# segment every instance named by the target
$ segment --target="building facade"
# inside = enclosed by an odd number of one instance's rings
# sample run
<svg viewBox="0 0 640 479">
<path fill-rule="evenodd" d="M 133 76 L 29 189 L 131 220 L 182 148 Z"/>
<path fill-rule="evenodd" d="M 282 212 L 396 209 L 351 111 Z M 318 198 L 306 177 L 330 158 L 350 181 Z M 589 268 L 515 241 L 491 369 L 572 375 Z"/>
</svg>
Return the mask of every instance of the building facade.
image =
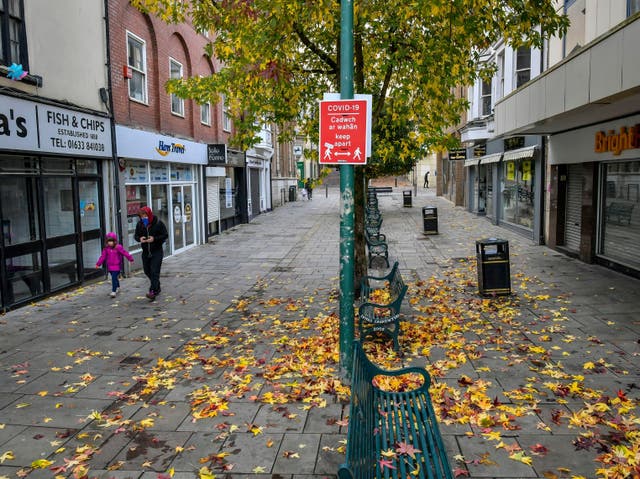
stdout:
<svg viewBox="0 0 640 479">
<path fill-rule="evenodd" d="M 569 33 L 563 38 L 550 41 L 546 60 L 549 67 L 540 76 L 496 103 L 496 133 L 505 137 L 524 135 L 545 135 L 548 139 L 544 149 L 549 158 L 543 175 L 546 207 L 545 241 L 549 246 L 588 262 L 596 262 L 640 276 L 640 254 L 635 247 L 640 234 L 640 140 L 638 136 L 640 115 L 640 64 L 635 57 L 635 50 L 640 38 L 640 1 L 573 0 L 559 3 L 573 21 Z"/>
<path fill-rule="evenodd" d="M 208 39 L 206 34 L 195 30 L 191 23 L 169 24 L 135 9 L 125 0 L 108 1 L 111 96 L 113 104 L 116 150 L 119 168 L 118 186 L 122 202 L 121 219 L 124 245 L 137 259 L 141 250 L 133 237 L 140 207 L 148 205 L 167 226 L 170 237 L 165 244 L 165 255 L 179 253 L 205 241 L 208 236 L 219 232 L 221 215 L 224 211 L 219 200 L 226 195 L 227 169 L 209 162 L 209 145 L 226 145 L 231 132 L 231 123 L 223 102 L 199 104 L 166 92 L 165 85 L 170 79 L 213 75 L 220 66 L 203 52 Z M 236 178 L 230 171 L 232 182 Z"/>
<path fill-rule="evenodd" d="M 0 248 L 1 307 L 6 310 L 102 274 L 94 265 L 102 249 L 104 231 L 110 229 L 115 219 L 116 199 L 108 187 L 114 176 L 112 131 L 108 108 L 107 42 L 105 32 L 103 0 L 68 0 L 64 10 L 46 0 L 15 0 L 0 2 L 0 122 L 0 218 L 2 229 Z"/>
<path fill-rule="evenodd" d="M 542 51 L 534 48 L 522 47 L 514 49 L 500 40 L 484 52 L 485 62 L 493 66 L 496 72 L 491 79 L 478 79 L 475 84 L 468 88 L 467 95 L 470 107 L 467 113 L 467 122 L 458 130 L 463 148 L 455 152 L 455 156 L 463 159 L 464 170 L 461 175 L 464 179 L 464 205 L 470 211 L 485 217 L 493 223 L 515 231 L 540 244 L 543 240 L 544 189 L 542 183 L 545 160 L 542 135 L 503 136 L 496 131 L 495 105 L 503 98 L 538 76 L 544 68 Z"/>
</svg>

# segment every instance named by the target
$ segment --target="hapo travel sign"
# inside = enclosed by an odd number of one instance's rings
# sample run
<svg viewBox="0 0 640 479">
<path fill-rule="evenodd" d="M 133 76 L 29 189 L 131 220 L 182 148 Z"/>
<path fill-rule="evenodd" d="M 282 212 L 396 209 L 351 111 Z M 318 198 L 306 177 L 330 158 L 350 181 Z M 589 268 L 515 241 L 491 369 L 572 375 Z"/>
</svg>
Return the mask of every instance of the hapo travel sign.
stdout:
<svg viewBox="0 0 640 479">
<path fill-rule="evenodd" d="M 320 102 L 319 164 L 347 164 L 362 165 L 366 164 L 367 140 L 367 100 L 326 100 Z"/>
</svg>

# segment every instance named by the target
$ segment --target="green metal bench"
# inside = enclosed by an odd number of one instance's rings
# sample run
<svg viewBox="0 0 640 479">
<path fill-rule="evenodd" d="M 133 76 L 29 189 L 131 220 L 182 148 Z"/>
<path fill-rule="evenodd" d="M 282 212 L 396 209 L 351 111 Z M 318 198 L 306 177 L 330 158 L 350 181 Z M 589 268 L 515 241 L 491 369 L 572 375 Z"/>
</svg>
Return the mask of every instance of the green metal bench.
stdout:
<svg viewBox="0 0 640 479">
<path fill-rule="evenodd" d="M 399 263 L 396 261 L 390 271 L 386 275 L 382 276 L 365 276 L 361 281 L 361 296 L 364 298 L 369 298 L 370 293 L 376 288 L 385 287 L 387 282 L 392 282 L 396 277 L 399 273 Z"/>
<path fill-rule="evenodd" d="M 453 479 L 429 393 L 430 377 L 425 369 L 414 367 L 391 371 L 381 369 L 370 361 L 358 341 L 354 341 L 350 412 L 346 451 L 346 462 L 339 467 L 338 479 L 408 478 L 427 479 Z M 388 392 L 376 387 L 376 376 L 398 376 L 407 374 L 420 375 L 423 384 L 412 391 Z M 395 451 L 395 455 L 381 454 L 389 450 Z"/>
<path fill-rule="evenodd" d="M 367 217 L 365 221 L 364 230 L 371 236 L 380 236 L 380 230 L 383 220 L 381 216 L 377 217 L 378 218 L 372 217 Z M 386 236 L 385 239 L 386 241 Z"/>
<path fill-rule="evenodd" d="M 397 261 L 391 271 L 386 277 L 377 277 L 369 276 L 363 279 L 363 289 L 362 291 L 364 300 L 360 305 L 358 309 L 360 341 L 363 341 L 370 334 L 380 332 L 392 338 L 395 351 L 399 351 L 399 342 L 398 338 L 400 330 L 400 309 L 407 290 L 408 289 L 399 271 Z M 386 304 L 375 303 L 371 301 L 371 294 L 375 288 L 372 283 L 374 280 L 388 282 L 388 289 L 390 293 L 390 302 Z"/>
<path fill-rule="evenodd" d="M 368 255 L 368 259 L 369 267 L 371 267 L 373 259 L 376 257 L 381 257 L 385 261 L 386 267 L 389 267 L 388 256 L 388 247 L 386 241 L 386 236 L 383 234 L 370 234 L 365 227 L 365 239 L 367 247 Z"/>
</svg>

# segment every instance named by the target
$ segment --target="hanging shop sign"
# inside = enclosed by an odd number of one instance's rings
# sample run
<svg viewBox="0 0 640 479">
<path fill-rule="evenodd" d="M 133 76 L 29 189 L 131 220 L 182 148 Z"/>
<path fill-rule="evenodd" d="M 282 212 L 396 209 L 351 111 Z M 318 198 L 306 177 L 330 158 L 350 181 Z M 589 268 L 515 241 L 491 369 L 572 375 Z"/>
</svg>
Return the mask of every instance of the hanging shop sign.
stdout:
<svg viewBox="0 0 640 479">
<path fill-rule="evenodd" d="M 227 144 L 208 144 L 207 147 L 207 152 L 208 166 L 214 166 L 225 165 L 227 162 Z"/>
<path fill-rule="evenodd" d="M 449 160 L 466 160 L 467 158 L 467 152 L 466 148 L 458 148 L 454 149 L 450 149 L 449 152 Z"/>
<path fill-rule="evenodd" d="M 28 151 L 75 156 L 100 157 L 112 157 L 110 119 L 108 118 L 50 105 L 6 96 L 0 96 L 0 149 Z"/>
</svg>

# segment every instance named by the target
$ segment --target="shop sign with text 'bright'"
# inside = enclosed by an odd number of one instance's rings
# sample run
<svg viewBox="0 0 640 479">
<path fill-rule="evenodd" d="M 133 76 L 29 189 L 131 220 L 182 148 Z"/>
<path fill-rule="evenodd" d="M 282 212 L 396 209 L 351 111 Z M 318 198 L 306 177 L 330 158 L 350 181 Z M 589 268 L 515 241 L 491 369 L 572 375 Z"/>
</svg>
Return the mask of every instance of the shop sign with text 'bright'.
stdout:
<svg viewBox="0 0 640 479">
<path fill-rule="evenodd" d="M 367 140 L 367 100 L 326 100 L 320 102 L 319 164 L 345 164 L 362 165 L 366 164 Z"/>
</svg>

